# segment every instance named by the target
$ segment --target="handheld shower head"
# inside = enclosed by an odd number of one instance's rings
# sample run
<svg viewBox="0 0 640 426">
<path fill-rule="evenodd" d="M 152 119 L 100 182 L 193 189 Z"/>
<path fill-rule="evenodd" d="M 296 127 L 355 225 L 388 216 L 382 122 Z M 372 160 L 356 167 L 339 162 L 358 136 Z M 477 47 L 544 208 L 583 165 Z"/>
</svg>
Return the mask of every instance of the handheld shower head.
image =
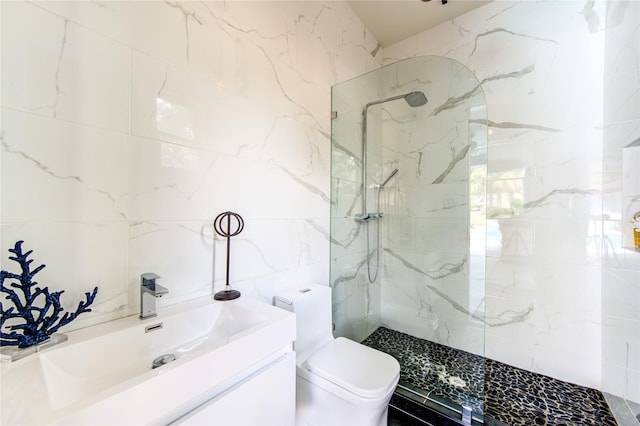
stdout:
<svg viewBox="0 0 640 426">
<path fill-rule="evenodd" d="M 397 174 L 399 170 L 396 167 L 384 181 L 383 183 L 378 186 L 378 188 L 382 188 Z"/>
</svg>

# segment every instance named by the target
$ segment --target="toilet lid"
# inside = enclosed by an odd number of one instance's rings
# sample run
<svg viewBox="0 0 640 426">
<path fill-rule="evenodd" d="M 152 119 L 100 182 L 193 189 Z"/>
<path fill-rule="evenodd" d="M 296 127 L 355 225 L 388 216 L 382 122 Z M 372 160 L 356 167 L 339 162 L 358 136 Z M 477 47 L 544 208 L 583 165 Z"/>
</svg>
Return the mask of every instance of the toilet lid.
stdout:
<svg viewBox="0 0 640 426">
<path fill-rule="evenodd" d="M 396 385 L 399 375 L 399 363 L 389 355 L 345 338 L 339 337 L 321 349 L 307 360 L 307 364 L 309 371 L 334 383 L 361 397 L 370 398 L 378 397 L 383 395 Z"/>
</svg>

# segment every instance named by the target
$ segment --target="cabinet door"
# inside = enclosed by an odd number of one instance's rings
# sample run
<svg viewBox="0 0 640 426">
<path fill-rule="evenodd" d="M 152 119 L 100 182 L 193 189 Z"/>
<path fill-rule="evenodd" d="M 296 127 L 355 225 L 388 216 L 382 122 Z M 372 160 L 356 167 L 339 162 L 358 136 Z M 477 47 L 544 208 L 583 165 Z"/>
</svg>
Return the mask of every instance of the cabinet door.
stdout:
<svg viewBox="0 0 640 426">
<path fill-rule="evenodd" d="M 284 357 L 260 371 L 244 380 L 224 393 L 214 398 L 205 404 L 180 419 L 176 424 L 197 426 L 204 425 L 295 425 L 295 352 L 290 352 Z"/>
</svg>

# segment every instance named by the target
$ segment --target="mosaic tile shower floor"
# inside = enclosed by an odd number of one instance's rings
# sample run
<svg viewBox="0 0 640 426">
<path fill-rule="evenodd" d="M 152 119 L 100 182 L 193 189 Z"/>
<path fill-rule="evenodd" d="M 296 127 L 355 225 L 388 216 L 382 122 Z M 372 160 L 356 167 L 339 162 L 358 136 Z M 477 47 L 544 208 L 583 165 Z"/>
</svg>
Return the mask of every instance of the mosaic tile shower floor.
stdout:
<svg viewBox="0 0 640 426">
<path fill-rule="evenodd" d="M 516 368 L 499 362 L 381 327 L 361 343 L 392 355 L 398 360 L 401 366 L 400 384 L 420 393 L 429 399 L 453 407 L 464 405 L 473 407 L 474 419 L 486 419 L 485 423 L 497 422 L 513 426 L 546 425 L 589 426 L 617 426 L 602 394 L 596 390 L 568 383 L 535 373 Z"/>
</svg>

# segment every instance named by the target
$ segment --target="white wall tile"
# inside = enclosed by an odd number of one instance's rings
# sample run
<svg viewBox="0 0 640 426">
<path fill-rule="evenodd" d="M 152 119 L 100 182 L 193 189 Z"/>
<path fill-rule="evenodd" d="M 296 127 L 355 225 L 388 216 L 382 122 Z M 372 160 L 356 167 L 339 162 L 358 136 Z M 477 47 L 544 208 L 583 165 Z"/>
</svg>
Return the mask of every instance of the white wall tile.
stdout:
<svg viewBox="0 0 640 426">
<path fill-rule="evenodd" d="M 95 286 L 99 288 L 91 313 L 82 314 L 76 321 L 64 327 L 64 331 L 115 319 L 131 314 L 137 303 L 129 298 L 127 285 L 128 265 L 128 231 L 126 223 L 116 223 L 102 222 L 88 223 L 71 222 L 49 222 L 14 224 L 4 224 L 1 229 L 2 256 L 0 257 L 2 269 L 17 272 L 17 263 L 8 260 L 8 249 L 14 247 L 16 241 L 23 240 L 23 250 L 34 250 L 30 257 L 33 261 L 32 268 L 43 264 L 47 266 L 36 275 L 36 279 L 41 286 L 47 286 L 53 291 L 64 290 L 61 300 L 65 310 L 73 312 L 80 301 L 85 299 L 84 293 L 92 291 Z"/>
<path fill-rule="evenodd" d="M 81 320 L 84 326 L 137 312 L 139 275 L 149 271 L 158 273 L 171 293 L 160 301 L 161 306 L 212 293 L 224 283 L 224 240 L 214 239 L 211 224 L 216 215 L 229 209 L 243 215 L 247 229 L 233 242 L 232 277 L 245 294 L 269 302 L 277 291 L 303 281 L 329 282 L 330 124 L 330 84 L 361 74 L 378 65 L 369 52 L 375 49 L 371 36 L 345 3 L 254 2 L 91 2 L 2 2 L 2 246 L 5 251 L 19 238 L 31 240 L 36 253 L 41 253 L 51 275 L 71 295 L 81 294 L 93 275 L 100 286 L 99 309 Z M 164 100 L 165 115 L 160 118 L 158 99 Z M 77 276 L 69 286 L 64 277 Z"/>
<path fill-rule="evenodd" d="M 108 222 L 124 220 L 126 212 L 122 202 L 126 190 L 125 177 L 125 161 L 126 136 L 120 133 L 11 110 L 3 109 L 2 170 L 6 177 L 2 179 L 3 221 L 17 223 L 40 222 L 86 222 L 103 221 Z"/>
<path fill-rule="evenodd" d="M 623 104 L 638 106 L 636 101 L 623 97 L 624 88 L 636 86 L 637 53 L 628 48 L 637 42 L 638 14 L 634 2 L 580 4 L 573 2 L 495 2 L 385 49 L 383 64 L 418 55 L 444 55 L 466 64 L 481 82 L 487 105 L 489 130 L 487 208 L 492 220 L 488 221 L 486 323 L 486 355 L 499 361 L 597 388 L 610 372 L 603 363 L 605 330 L 600 341 L 601 308 L 610 309 L 623 294 L 635 301 L 635 291 L 623 285 L 613 289 L 614 284 L 635 279 L 634 253 L 620 248 L 620 195 L 621 139 L 627 138 L 628 143 L 638 138 L 633 108 L 623 108 Z M 621 273 L 612 269 L 608 281 L 601 278 L 601 264 L 632 269 Z M 612 106 L 624 109 L 625 119 L 619 112 L 616 123 L 604 122 Z M 503 326 L 500 321 L 506 312 L 521 312 L 520 320 Z M 608 81 L 620 82 L 620 91 Z M 636 307 L 625 307 L 626 316 Z M 614 69 L 620 76 L 608 76 Z M 607 215 L 601 222 L 603 206 Z"/>
<path fill-rule="evenodd" d="M 59 92 L 57 77 L 60 64 L 66 25 L 65 20 L 57 16 L 46 12 L 35 6 L 22 2 L 8 2 L 2 5 L 2 102 L 2 106 L 51 117 L 56 115 Z"/>
<path fill-rule="evenodd" d="M 57 97 L 53 115 L 59 119 L 125 132 L 129 130 L 129 97 L 131 58 L 131 51 L 125 46 L 66 20 L 64 40 L 56 73 L 56 83 Z"/>
<path fill-rule="evenodd" d="M 198 222 L 148 222 L 131 222 L 129 228 L 129 248 L 130 252 L 128 286 L 130 301 L 139 298 L 140 274 L 149 272 L 156 273 L 161 277 L 160 284 L 168 289 L 170 293 L 159 300 L 158 305 L 171 304 L 209 294 L 213 291 L 213 271 L 223 269 L 221 264 L 216 264 L 214 257 L 214 243 L 212 226 L 208 223 Z"/>
</svg>

